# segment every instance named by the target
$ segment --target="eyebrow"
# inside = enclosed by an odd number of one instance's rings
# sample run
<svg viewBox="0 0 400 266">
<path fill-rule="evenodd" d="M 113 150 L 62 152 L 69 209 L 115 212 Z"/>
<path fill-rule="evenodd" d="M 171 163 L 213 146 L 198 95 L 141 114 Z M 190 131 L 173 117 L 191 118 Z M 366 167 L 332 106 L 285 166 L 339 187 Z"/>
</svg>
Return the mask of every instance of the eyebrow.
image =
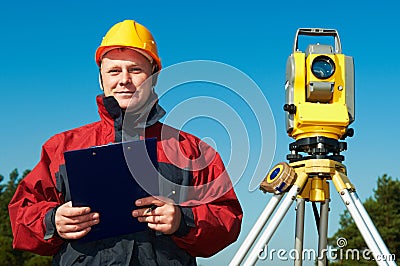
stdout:
<svg viewBox="0 0 400 266">
<path fill-rule="evenodd" d="M 106 69 L 118 68 L 129 67 L 127 68 L 132 67 L 142 67 L 142 65 L 135 63 L 130 64 L 125 66 L 117 65 L 119 64 L 111 65 L 103 68 Z"/>
</svg>

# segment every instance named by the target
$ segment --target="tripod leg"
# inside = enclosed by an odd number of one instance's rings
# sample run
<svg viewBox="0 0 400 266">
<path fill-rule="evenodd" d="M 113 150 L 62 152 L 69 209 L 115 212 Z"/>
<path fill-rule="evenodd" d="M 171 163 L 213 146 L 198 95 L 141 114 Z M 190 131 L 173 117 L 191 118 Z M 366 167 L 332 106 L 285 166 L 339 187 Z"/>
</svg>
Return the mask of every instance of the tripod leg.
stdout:
<svg viewBox="0 0 400 266">
<path fill-rule="evenodd" d="M 316 226 L 318 233 L 319 236 L 319 224 L 320 218 L 317 207 L 315 202 L 311 202 L 312 204 L 312 208 L 314 216 L 315 222 L 316 222 Z"/>
<path fill-rule="evenodd" d="M 382 254 L 389 260 L 392 258 L 392 254 L 390 254 L 390 252 L 387 247 L 368 214 L 359 198 L 357 193 L 354 191 L 355 192 L 350 192 L 350 196 L 351 196 L 355 204 L 355 205 L 363 219 L 365 223 L 376 242 Z M 393 261 L 393 265 L 396 265 L 395 264 Z M 388 264 L 390 265 L 389 261 Z M 393 260 L 394 261 L 394 257 Z"/>
<path fill-rule="evenodd" d="M 318 266 L 326 266 L 327 264 L 327 242 L 328 226 L 329 204 L 330 199 L 328 198 L 323 202 L 321 202 L 320 210 L 319 229 L 319 233 L 318 254 Z"/>
<path fill-rule="evenodd" d="M 305 204 L 305 199 L 303 198 L 297 198 L 296 201 L 296 220 L 295 241 L 295 247 L 297 256 L 294 262 L 294 266 L 302 266 L 302 255 L 303 249 L 304 229 L 304 224 Z"/>
<path fill-rule="evenodd" d="M 293 202 L 296 198 L 296 197 L 300 190 L 299 186 L 295 184 L 289 191 L 281 204 L 272 218 L 270 222 L 261 235 L 258 241 L 245 262 L 244 265 L 254 265 L 258 259 L 260 254 L 264 251 L 266 246 L 274 233 Z"/>
<path fill-rule="evenodd" d="M 364 221 L 361 215 L 357 209 L 352 199 L 348 190 L 343 190 L 345 191 L 340 191 L 340 195 L 354 221 L 356 224 L 366 243 L 369 248 L 372 252 L 375 259 L 379 266 L 380 265 L 387 265 L 387 263 L 385 262 L 381 262 L 380 264 L 380 260 L 379 256 L 382 254 L 376 242 Z"/>
<path fill-rule="evenodd" d="M 236 254 L 232 260 L 229 265 L 233 266 L 234 265 L 238 265 L 242 262 L 244 258 L 254 241 L 257 237 L 273 212 L 280 201 L 284 194 L 279 194 L 273 196 L 258 219 L 246 238 Z"/>
<path fill-rule="evenodd" d="M 397 264 L 389 259 L 392 257 L 385 257 L 390 256 L 389 252 L 386 246 L 380 236 L 376 238 L 374 237 L 379 235 L 364 207 L 359 200 L 358 196 L 355 192 L 354 187 L 349 188 L 348 184 L 350 184 L 348 177 L 344 173 L 336 171 L 332 178 L 334 184 L 349 212 L 357 226 L 369 249 L 371 250 L 374 257 L 375 261 L 378 265 L 395 265 Z M 372 234 L 371 229 L 373 232 Z"/>
</svg>

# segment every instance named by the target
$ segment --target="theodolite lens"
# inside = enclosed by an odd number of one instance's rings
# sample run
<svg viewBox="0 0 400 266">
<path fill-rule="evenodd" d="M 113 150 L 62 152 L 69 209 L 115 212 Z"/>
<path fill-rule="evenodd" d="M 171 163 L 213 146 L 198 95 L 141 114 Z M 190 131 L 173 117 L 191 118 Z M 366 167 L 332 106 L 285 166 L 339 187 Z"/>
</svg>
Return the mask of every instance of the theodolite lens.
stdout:
<svg viewBox="0 0 400 266">
<path fill-rule="evenodd" d="M 317 56 L 313 61 L 311 68 L 312 73 L 319 79 L 326 79 L 330 77 L 334 74 L 335 70 L 335 66 L 334 62 L 330 57 L 326 56 Z"/>
</svg>

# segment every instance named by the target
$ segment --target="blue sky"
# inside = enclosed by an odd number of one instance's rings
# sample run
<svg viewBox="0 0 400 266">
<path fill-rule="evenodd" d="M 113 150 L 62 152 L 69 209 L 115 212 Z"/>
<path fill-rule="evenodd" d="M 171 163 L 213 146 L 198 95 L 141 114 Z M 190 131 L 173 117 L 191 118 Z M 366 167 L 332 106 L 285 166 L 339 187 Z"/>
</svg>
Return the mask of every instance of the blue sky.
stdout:
<svg viewBox="0 0 400 266">
<path fill-rule="evenodd" d="M 362 199 L 372 195 L 377 177 L 386 173 L 396 178 L 400 176 L 398 161 L 399 142 L 397 138 L 399 127 L 398 111 L 400 62 L 399 46 L 400 42 L 398 8 L 398 1 L 342 1 L 310 3 L 295 1 L 272 1 L 271 5 L 263 1 L 205 1 L 194 3 L 180 1 L 159 3 L 144 1 L 69 1 L 64 4 L 53 1 L 18 1 L 3 3 L 0 9 L 1 59 L 0 84 L 2 93 L 0 143 L 0 174 L 7 176 L 15 167 L 21 171 L 33 168 L 39 159 L 41 145 L 53 134 L 98 120 L 94 97 L 101 92 L 98 85 L 98 70 L 94 60 L 94 52 L 108 28 L 117 22 L 127 19 L 134 19 L 148 27 L 156 38 L 164 67 L 191 60 L 213 60 L 233 66 L 250 77 L 261 89 L 268 102 L 275 120 L 276 132 L 259 138 L 269 138 L 276 133 L 276 150 L 273 163 L 285 160 L 291 140 L 286 134 L 283 108 L 284 100 L 285 65 L 292 48 L 295 31 L 301 27 L 317 27 L 338 29 L 344 54 L 354 56 L 356 79 L 356 121 L 352 126 L 355 130 L 355 136 L 348 140 L 348 151 L 344 152 L 350 180 L 355 184 Z M 249 191 L 248 187 L 252 174 L 247 170 L 235 188 L 244 210 L 244 221 L 241 235 L 238 242 L 216 256 L 199 260 L 202 265 L 220 265 L 230 260 L 271 196 L 257 191 Z M 226 135 L 219 123 L 214 123 L 215 130 L 205 130 L 213 128 L 213 122 L 197 119 L 195 123 L 186 125 L 185 129 L 203 138 L 213 139 L 225 162 L 229 161 L 229 145 L 224 144 Z M 294 226 L 292 208 L 271 241 L 270 248 L 292 247 Z M 344 208 L 332 185 L 332 203 L 330 217 L 330 235 L 336 231 L 340 214 Z M 307 210 L 306 247 L 316 247 L 315 237 L 316 231 L 311 216 L 311 209 L 308 205 Z M 213 95 L 211 90 L 189 86 L 198 95 L 211 95 L 227 102 L 240 113 L 246 113 L 245 107 L 226 98 L 221 94 Z M 181 90 L 174 91 L 160 102 L 170 112 L 177 100 L 191 94 Z M 256 133 L 250 140 L 256 143 L 260 141 Z M 248 113 L 242 116 L 245 125 Z M 211 123 L 206 127 L 202 127 L 201 123 Z M 249 132 L 253 132 L 253 126 L 248 126 Z"/>
</svg>

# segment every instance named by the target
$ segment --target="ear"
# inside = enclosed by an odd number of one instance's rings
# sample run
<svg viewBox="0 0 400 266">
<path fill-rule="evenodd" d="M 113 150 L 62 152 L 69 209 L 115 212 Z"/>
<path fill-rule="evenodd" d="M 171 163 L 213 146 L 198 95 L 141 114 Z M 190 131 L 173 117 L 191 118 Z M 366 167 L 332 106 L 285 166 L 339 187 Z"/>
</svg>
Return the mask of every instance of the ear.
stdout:
<svg viewBox="0 0 400 266">
<path fill-rule="evenodd" d="M 103 92 L 104 91 L 103 82 L 102 80 L 101 69 L 99 69 L 99 82 L 100 88 Z"/>
<path fill-rule="evenodd" d="M 154 61 L 153 60 L 152 73 L 151 77 L 152 81 L 152 84 L 153 90 L 157 83 L 159 73 L 160 74 L 157 63 Z"/>
<path fill-rule="evenodd" d="M 153 90 L 154 88 L 155 87 L 157 83 L 158 77 L 159 72 L 156 72 L 152 74 L 151 79 Z"/>
</svg>

